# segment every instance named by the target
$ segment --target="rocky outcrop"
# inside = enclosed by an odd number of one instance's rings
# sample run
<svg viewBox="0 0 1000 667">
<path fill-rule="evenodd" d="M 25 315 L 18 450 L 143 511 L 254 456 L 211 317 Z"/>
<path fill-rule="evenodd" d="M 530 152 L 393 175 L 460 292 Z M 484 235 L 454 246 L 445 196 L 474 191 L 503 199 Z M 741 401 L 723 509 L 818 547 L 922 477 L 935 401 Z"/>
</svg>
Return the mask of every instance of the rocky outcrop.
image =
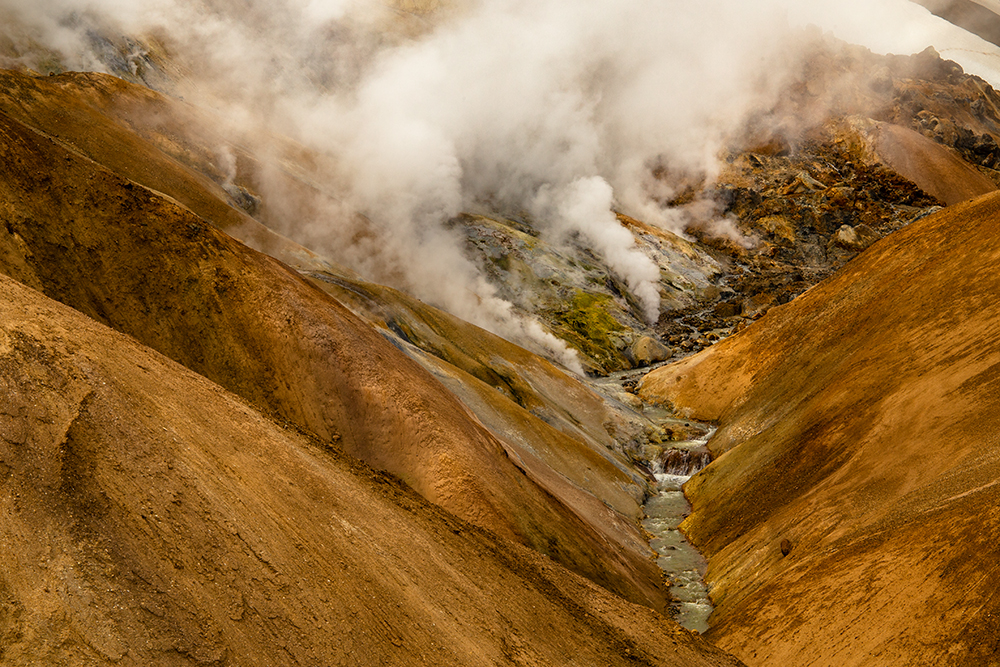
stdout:
<svg viewBox="0 0 1000 667">
<path fill-rule="evenodd" d="M 715 297 L 663 315 L 656 332 L 688 353 L 714 343 L 709 334 L 724 335 L 743 327 L 773 307 L 787 302 L 831 274 L 870 244 L 944 205 L 951 205 L 994 190 L 999 182 L 1000 95 L 980 78 L 966 75 L 956 63 L 943 59 L 932 48 L 911 56 L 881 56 L 831 38 L 813 36 L 796 75 L 789 80 L 776 106 L 748 122 L 745 133 L 734 140 L 714 182 L 706 182 L 686 194 L 689 201 L 712 199 L 718 203 L 718 215 L 728 216 L 750 242 L 741 245 L 712 237 L 710 221 L 687 229 L 727 267 Z"/>
<path fill-rule="evenodd" d="M 996 388 L 1000 356 L 999 277 L 992 267 L 1000 251 L 994 224 L 1000 212 L 1000 194 L 991 194 L 921 219 L 872 246 L 832 277 L 790 303 L 773 309 L 747 329 L 701 353 L 649 374 L 639 389 L 643 398 L 671 403 L 693 416 L 722 424 L 709 446 L 718 458 L 684 488 L 695 509 L 682 528 L 709 558 L 709 580 L 716 609 L 708 637 L 752 665 L 932 665 L 987 664 L 996 656 L 1000 602 L 994 594 L 998 578 L 990 565 L 1000 557 L 1000 519 L 994 509 L 1000 501 L 1000 402 Z"/>
<path fill-rule="evenodd" d="M 577 352 L 587 372 L 598 375 L 649 364 L 650 360 L 639 361 L 634 355 L 636 341 L 656 336 L 654 330 L 645 320 L 640 307 L 622 280 L 614 275 L 590 250 L 572 242 L 557 243 L 541 234 L 528 221 L 478 215 L 463 215 L 453 221 L 453 228 L 466 235 L 469 252 L 479 259 L 485 273 L 502 297 L 539 320 L 552 332 Z M 662 307 L 667 310 L 696 308 L 707 299 L 713 299 L 719 294 L 715 283 L 723 274 L 721 264 L 696 245 L 670 232 L 650 226 L 620 214 L 618 222 L 632 232 L 637 247 L 659 266 L 661 275 L 659 287 Z"/>
</svg>

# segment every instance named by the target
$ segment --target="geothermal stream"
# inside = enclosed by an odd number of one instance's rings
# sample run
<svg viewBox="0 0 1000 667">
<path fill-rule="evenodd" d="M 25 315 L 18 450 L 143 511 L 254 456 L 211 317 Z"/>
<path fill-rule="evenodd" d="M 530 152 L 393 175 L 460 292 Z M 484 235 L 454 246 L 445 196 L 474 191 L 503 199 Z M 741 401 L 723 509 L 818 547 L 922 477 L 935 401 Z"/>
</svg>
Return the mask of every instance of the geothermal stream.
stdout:
<svg viewBox="0 0 1000 667">
<path fill-rule="evenodd" d="M 661 450 L 649 462 L 657 481 L 657 493 L 649 497 L 644 505 L 645 519 L 642 524 L 650 539 L 650 545 L 658 555 L 657 562 L 671 583 L 670 592 L 673 598 L 672 613 L 674 620 L 687 629 L 703 633 L 709 628 L 708 620 L 713 608 L 704 579 L 708 562 L 687 539 L 679 529 L 679 524 L 690 514 L 691 508 L 682 490 L 683 484 L 693 475 L 711 462 L 711 456 L 706 444 L 716 430 L 709 425 L 679 418 L 658 407 L 643 404 L 641 413 L 656 425 L 672 432 L 688 434 L 689 439 L 663 442 Z M 594 383 L 601 388 L 622 391 L 624 381 L 633 371 L 613 374 Z"/>
<path fill-rule="evenodd" d="M 642 525 L 651 537 L 650 545 L 658 554 L 657 563 L 671 581 L 670 592 L 673 598 L 674 619 L 685 628 L 703 633 L 709 628 L 708 619 L 713 610 L 704 578 L 708 562 L 688 541 L 679 528 L 680 523 L 689 515 L 691 508 L 682 490 L 683 485 L 691 476 L 712 461 L 706 445 L 715 429 L 710 429 L 703 435 L 695 439 L 670 443 L 653 464 L 658 493 L 648 499 L 644 506 L 646 517 Z"/>
</svg>

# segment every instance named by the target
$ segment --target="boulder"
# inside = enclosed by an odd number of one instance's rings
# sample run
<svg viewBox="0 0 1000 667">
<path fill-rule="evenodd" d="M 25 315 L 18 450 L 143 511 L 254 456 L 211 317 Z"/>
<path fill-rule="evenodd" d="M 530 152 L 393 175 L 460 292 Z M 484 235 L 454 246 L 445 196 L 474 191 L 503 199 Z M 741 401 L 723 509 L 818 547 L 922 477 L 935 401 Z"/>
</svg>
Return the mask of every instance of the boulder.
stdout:
<svg viewBox="0 0 1000 667">
<path fill-rule="evenodd" d="M 635 341 L 632 346 L 632 353 L 636 366 L 646 366 L 651 364 L 669 359 L 672 355 L 670 350 L 657 340 L 649 336 L 642 336 Z"/>
<path fill-rule="evenodd" d="M 854 227 L 845 224 L 841 226 L 831 239 L 831 244 L 852 250 L 864 250 L 880 238 L 879 235 L 866 225 L 860 224 Z"/>
<path fill-rule="evenodd" d="M 743 308 L 742 301 L 734 300 L 717 303 L 713 309 L 713 313 L 716 317 L 725 318 L 735 317 L 742 314 Z"/>
<path fill-rule="evenodd" d="M 622 391 L 614 395 L 616 399 L 623 404 L 637 411 L 641 411 L 643 407 L 642 400 L 634 394 Z"/>
</svg>

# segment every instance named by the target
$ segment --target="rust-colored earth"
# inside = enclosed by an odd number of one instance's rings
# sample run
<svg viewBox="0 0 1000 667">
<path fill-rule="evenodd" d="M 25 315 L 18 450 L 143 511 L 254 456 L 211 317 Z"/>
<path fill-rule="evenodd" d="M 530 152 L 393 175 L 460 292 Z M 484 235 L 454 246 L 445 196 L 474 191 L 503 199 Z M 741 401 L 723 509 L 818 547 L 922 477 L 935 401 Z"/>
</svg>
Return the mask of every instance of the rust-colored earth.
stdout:
<svg viewBox="0 0 1000 667">
<path fill-rule="evenodd" d="M 245 232 L 318 275 L 338 270 L 230 208 L 208 181 L 80 95 L 80 77 L 53 77 L 41 94 L 30 80 L 19 103 L 11 85 L 0 116 L 0 274 L 0 425 L 4 558 L 0 578 L 0 650 L 4 664 L 562 664 L 735 665 L 739 662 L 665 619 L 666 587 L 636 524 L 645 480 L 606 446 L 603 405 L 593 394 L 540 359 L 453 319 L 384 292 L 387 306 L 438 333 L 423 333 L 423 345 L 439 355 L 437 376 L 461 379 L 465 403 L 364 320 L 286 265 L 249 248 L 218 229 Z M 487 346 L 508 371 L 498 380 L 482 364 Z M 82 83 L 113 87 L 119 105 L 131 91 L 97 76 Z M 52 105 L 49 93 L 69 103 L 31 115 L 17 104 Z M 492 417 L 493 434 L 466 404 Z M 446 333 L 453 340 L 447 350 L 434 348 Z M 52 133 L 29 124 L 49 119 Z"/>
<path fill-rule="evenodd" d="M 5 664 L 561 664 L 736 665 L 749 665 L 1000 664 L 997 582 L 1000 470 L 998 243 L 999 194 L 991 194 L 1000 178 L 1000 95 L 933 52 L 885 58 L 826 40 L 760 128 L 762 143 L 736 151 L 717 184 L 727 212 L 763 241 L 752 251 L 715 242 L 712 252 L 732 269 L 727 290 L 661 320 L 659 334 L 686 350 L 712 344 L 722 324 L 749 329 L 644 379 L 641 396 L 721 425 L 711 446 L 719 458 L 686 486 L 695 510 L 683 527 L 710 558 L 709 580 L 716 607 L 707 644 L 660 615 L 668 603 L 663 578 L 637 525 L 651 479 L 629 461 L 643 446 L 623 412 L 554 365 L 398 291 L 368 283 L 267 228 L 329 196 L 295 169 L 270 175 L 298 193 L 299 210 L 271 210 L 251 192 L 259 166 L 248 151 L 235 151 L 245 182 L 226 182 L 213 151 L 231 143 L 196 109 L 106 75 L 0 73 L 0 503 L 4 510 L 0 579 L 0 660 Z M 832 278 L 783 304 L 866 248 Z M 301 149 L 270 136 L 285 157 Z"/>
<path fill-rule="evenodd" d="M 276 261 L 246 248 L 171 200 L 124 179 L 8 117 L 0 115 L 0 137 L 4 159 L 2 218 L 8 232 L 0 238 L 5 273 L 147 344 L 252 402 L 259 408 L 339 446 L 377 468 L 394 473 L 429 500 L 482 527 L 527 544 L 634 601 L 662 610 L 665 598 L 660 572 L 642 549 L 641 540 L 631 540 L 612 510 L 583 516 L 538 483 L 528 468 L 516 466 L 500 443 L 442 385 L 344 307 Z"/>
<path fill-rule="evenodd" d="M 716 421 L 721 425 L 710 446 L 719 458 L 685 487 L 695 511 L 682 527 L 709 558 L 709 580 L 716 607 L 709 638 L 751 665 L 996 665 L 1000 651 L 1000 597 L 996 596 L 1000 535 L 1000 396 L 997 371 L 1000 367 L 1000 278 L 994 268 L 1000 256 L 996 222 L 1000 213 L 1000 195 L 991 194 L 929 216 L 877 243 L 828 280 L 788 304 L 775 308 L 745 331 L 693 357 L 648 375 L 640 391 L 645 398 L 668 402 L 696 418 Z M 790 542 L 790 554 L 782 556 L 782 541 Z"/>
<path fill-rule="evenodd" d="M 325 441 L 262 415 L 254 406 L 156 352 L 8 278 L 0 277 L 0 511 L 0 660 L 5 665 L 614 665 L 735 665 L 739 663 L 648 608 L 630 604 L 537 553 L 470 524 L 425 501 L 393 477 L 372 470 Z"/>
</svg>

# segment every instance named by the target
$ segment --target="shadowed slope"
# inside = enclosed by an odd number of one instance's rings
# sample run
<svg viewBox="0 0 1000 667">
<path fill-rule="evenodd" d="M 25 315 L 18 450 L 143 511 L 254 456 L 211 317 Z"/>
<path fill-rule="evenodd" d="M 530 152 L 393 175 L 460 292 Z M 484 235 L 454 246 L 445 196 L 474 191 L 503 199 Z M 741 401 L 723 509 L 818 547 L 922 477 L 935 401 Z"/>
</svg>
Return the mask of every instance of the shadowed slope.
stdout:
<svg viewBox="0 0 1000 667">
<path fill-rule="evenodd" d="M 978 2 L 974 0 L 912 0 L 928 9 L 933 13 L 995 44 L 1000 44 L 1000 19 L 995 8 L 995 3 L 985 2 Z M 991 9 L 986 5 L 992 5 Z"/>
<path fill-rule="evenodd" d="M 129 334 L 249 400 L 253 404 L 328 441 L 337 440 L 346 451 L 395 474 L 428 499 L 481 526 L 527 544 L 634 601 L 662 608 L 664 593 L 655 563 L 608 539 L 513 465 L 500 443 L 434 379 L 346 309 L 277 262 L 240 245 L 173 201 L 123 179 L 0 113 L 0 148 L 3 173 L 0 182 L 0 255 L 5 273 Z"/>
<path fill-rule="evenodd" d="M 5 665 L 69 664 L 410 665 L 737 665 L 736 661 L 647 608 L 629 604 L 533 552 L 454 518 L 404 487 L 308 435 L 277 425 L 231 394 L 155 352 L 0 275 L 0 509 L 0 540 L 0 660 Z"/>
<path fill-rule="evenodd" d="M 405 327 L 423 349 L 505 392 L 517 404 L 590 445 L 606 458 L 613 442 L 604 425 L 611 417 L 602 400 L 581 384 L 530 352 L 392 289 L 359 281 L 344 268 L 330 266 L 303 248 L 267 230 L 255 220 L 226 203 L 227 194 L 210 176 L 223 180 L 215 163 L 220 157 L 210 149 L 220 150 L 228 144 L 196 109 L 152 91 L 100 73 L 76 73 L 40 78 L 0 69 L 0 106 L 22 123 L 91 158 L 114 173 L 172 197 L 221 230 L 296 267 L 312 269 L 322 280 L 315 283 L 370 321 L 384 328 Z M 634 487 L 627 491 L 641 495 L 641 480 L 630 481 L 628 471 L 613 475 L 615 484 Z M 639 512 L 635 502 L 625 513 Z"/>
<path fill-rule="evenodd" d="M 531 415 L 512 415 L 517 422 L 539 417 L 572 437 L 561 440 L 584 459 L 604 458 L 606 474 L 590 480 L 610 488 L 610 495 L 632 497 L 632 501 L 610 503 L 629 517 L 638 516 L 645 480 L 624 466 L 607 450 L 616 446 L 605 425 L 616 420 L 603 401 L 581 383 L 530 352 L 397 291 L 361 281 L 341 267 L 331 266 L 305 249 L 277 235 L 225 202 L 229 194 L 219 184 L 224 178 L 217 165 L 221 150 L 228 150 L 230 140 L 222 136 L 203 113 L 179 101 L 104 74 L 76 73 L 41 78 L 0 70 L 0 107 L 28 126 L 80 152 L 118 175 L 170 196 L 227 233 L 295 267 L 308 270 L 321 279 L 313 282 L 369 321 L 409 337 L 424 350 L 501 390 Z M 307 188 L 320 176 L 310 172 L 297 181 L 290 172 L 312 164 L 318 156 L 302 153 L 300 164 L 283 161 L 282 188 Z M 286 213 L 301 223 L 302 216 L 330 215 L 328 206 L 321 211 L 304 209 Z M 251 158 L 239 153 L 240 171 L 253 174 L 257 166 Z M 559 473 L 575 476 L 574 466 L 563 466 Z M 293 200 L 308 201 L 310 197 L 300 192 Z M 269 202 L 261 203 L 266 214 Z"/>
<path fill-rule="evenodd" d="M 603 476 L 620 488 L 618 492 L 640 494 L 633 502 L 641 501 L 641 488 L 646 485 L 646 480 L 611 451 L 618 445 L 610 433 L 621 421 L 605 401 L 583 382 L 529 351 L 394 289 L 360 280 L 312 272 L 313 283 L 380 328 L 417 361 L 439 376 L 443 374 L 477 380 L 490 388 L 494 397 L 486 400 L 494 407 L 484 410 L 472 409 L 495 433 L 509 431 L 512 420 L 542 421 L 547 428 L 558 430 L 566 442 L 575 441 L 576 456 L 591 461 L 602 459 Z M 469 381 L 463 379 L 452 391 L 461 396 L 480 393 L 475 387 L 465 388 Z M 635 509 L 621 509 L 618 502 L 610 501 L 611 505 L 630 515 Z M 581 466 L 570 464 L 562 472 L 566 474 Z M 493 428 L 490 422 L 498 420 L 508 422 Z M 425 361 L 426 355 L 433 355 L 435 361 Z M 418 348 L 424 355 L 413 352 L 409 348 Z"/>
<path fill-rule="evenodd" d="M 105 74 L 93 73 L 69 73 L 54 77 L 36 77 L 0 69 L 0 108 L 10 116 L 103 165 L 123 177 L 170 196 L 203 218 L 254 246 L 280 255 L 298 252 L 306 260 L 310 253 L 275 234 L 246 214 L 229 205 L 226 192 L 208 174 L 221 181 L 225 178 L 215 163 L 219 161 L 218 151 L 226 147 L 226 139 L 210 130 L 204 117 L 192 107 L 142 87 Z"/>
<path fill-rule="evenodd" d="M 650 374 L 641 386 L 644 397 L 670 402 L 698 417 L 722 423 L 710 446 L 720 457 L 686 486 L 695 511 L 682 527 L 710 558 L 709 578 L 717 607 L 710 636 L 752 665 L 935 665 L 988 664 L 1000 651 L 1000 571 L 1000 483 L 1000 311 L 999 238 L 1000 195 L 992 194 L 932 215 L 877 243 L 834 276 L 787 305 L 774 309 L 749 329 L 696 356 Z M 787 538 L 792 550 L 783 558 L 780 543 Z"/>
<path fill-rule="evenodd" d="M 653 556 L 646 536 L 637 525 L 644 516 L 642 502 L 653 481 L 629 463 L 607 431 L 611 429 L 636 430 L 643 427 L 637 415 L 615 414 L 606 402 L 579 381 L 558 371 L 548 362 L 508 342 L 390 288 L 355 280 L 335 279 L 328 275 L 315 282 L 379 326 L 386 327 L 385 335 L 447 387 L 502 442 L 512 461 L 535 481 L 609 539 L 633 551 L 635 557 L 649 561 Z"/>
</svg>

